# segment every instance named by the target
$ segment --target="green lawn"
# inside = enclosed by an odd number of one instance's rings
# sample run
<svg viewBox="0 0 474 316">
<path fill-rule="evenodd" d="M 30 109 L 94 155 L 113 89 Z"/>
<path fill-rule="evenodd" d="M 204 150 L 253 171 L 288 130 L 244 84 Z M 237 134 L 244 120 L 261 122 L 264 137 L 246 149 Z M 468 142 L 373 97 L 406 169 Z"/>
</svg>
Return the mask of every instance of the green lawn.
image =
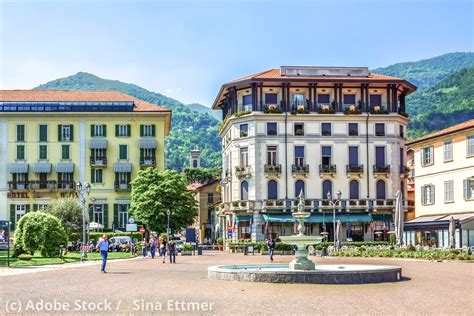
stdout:
<svg viewBox="0 0 474 316">
<path fill-rule="evenodd" d="M 27 266 L 36 266 L 56 264 L 72 263 L 76 262 L 80 262 L 81 254 L 76 252 L 72 253 L 66 253 L 66 255 L 63 261 L 59 258 L 47 258 L 41 257 L 40 253 L 36 253 L 34 257 L 30 260 L 21 260 L 17 258 L 10 258 L 10 267 Z M 135 256 L 130 253 L 118 252 L 109 252 L 108 257 L 109 260 L 117 259 L 121 259 L 132 258 Z M 7 266 L 7 255 L 6 251 L 0 251 L 0 266 Z M 96 252 L 92 253 L 88 253 L 88 260 L 101 260 L 100 254 Z"/>
</svg>

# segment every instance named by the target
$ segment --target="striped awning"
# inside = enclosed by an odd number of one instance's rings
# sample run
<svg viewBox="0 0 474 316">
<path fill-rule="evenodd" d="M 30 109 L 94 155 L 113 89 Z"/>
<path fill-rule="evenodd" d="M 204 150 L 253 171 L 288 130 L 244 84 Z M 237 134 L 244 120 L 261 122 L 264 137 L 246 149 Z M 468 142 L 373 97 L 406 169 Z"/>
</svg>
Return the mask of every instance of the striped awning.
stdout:
<svg viewBox="0 0 474 316">
<path fill-rule="evenodd" d="M 33 166 L 33 172 L 36 173 L 51 173 L 52 168 L 52 164 L 50 163 L 35 163 Z"/>
<path fill-rule="evenodd" d="M 56 172 L 59 173 L 73 173 L 74 171 L 74 163 L 57 163 L 56 168 Z"/>
<path fill-rule="evenodd" d="M 157 143 L 156 139 L 140 139 L 139 143 L 140 149 L 153 149 L 157 148 Z"/>
<path fill-rule="evenodd" d="M 127 162 L 116 162 L 114 166 L 114 172 L 131 172 L 132 168 L 132 164 Z"/>
<path fill-rule="evenodd" d="M 10 164 L 10 173 L 28 173 L 29 165 L 28 163 L 12 163 L 14 164 Z"/>
<path fill-rule="evenodd" d="M 107 140 L 105 139 L 91 139 L 89 145 L 90 149 L 106 149 L 107 147 Z"/>
</svg>

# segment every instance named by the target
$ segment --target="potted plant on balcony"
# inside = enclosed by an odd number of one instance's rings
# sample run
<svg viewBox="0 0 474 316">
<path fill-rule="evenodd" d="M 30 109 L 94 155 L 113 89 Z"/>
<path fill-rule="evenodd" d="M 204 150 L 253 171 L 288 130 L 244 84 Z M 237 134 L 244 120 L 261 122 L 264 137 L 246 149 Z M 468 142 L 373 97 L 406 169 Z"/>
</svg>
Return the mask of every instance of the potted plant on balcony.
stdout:
<svg viewBox="0 0 474 316">
<path fill-rule="evenodd" d="M 266 206 L 269 206 L 270 207 L 274 205 L 273 203 L 275 202 L 272 200 L 266 200 Z"/>
<path fill-rule="evenodd" d="M 238 207 L 239 205 L 239 201 L 233 201 L 232 204 L 233 207 Z"/>
<path fill-rule="evenodd" d="M 247 202 L 245 201 L 241 201 L 240 204 L 241 207 L 246 207 L 247 206 Z"/>
<path fill-rule="evenodd" d="M 283 200 L 277 200 L 275 204 L 277 205 L 275 206 L 283 206 Z"/>
</svg>

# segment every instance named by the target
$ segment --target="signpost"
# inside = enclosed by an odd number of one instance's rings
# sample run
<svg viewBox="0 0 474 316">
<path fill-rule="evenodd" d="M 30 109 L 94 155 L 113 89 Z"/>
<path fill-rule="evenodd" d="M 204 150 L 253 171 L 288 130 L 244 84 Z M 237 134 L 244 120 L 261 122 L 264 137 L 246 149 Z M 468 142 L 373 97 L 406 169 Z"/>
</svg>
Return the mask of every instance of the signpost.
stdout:
<svg viewBox="0 0 474 316">
<path fill-rule="evenodd" d="M 4 250 L 5 247 L 7 251 L 7 265 L 9 268 L 10 264 L 9 260 L 10 254 L 9 256 L 10 248 L 10 222 L 5 220 L 0 220 L 0 250 Z"/>
<path fill-rule="evenodd" d="M 142 225 L 142 227 L 140 227 L 139 232 L 143 234 L 144 232 L 145 234 L 145 229 Z"/>
</svg>

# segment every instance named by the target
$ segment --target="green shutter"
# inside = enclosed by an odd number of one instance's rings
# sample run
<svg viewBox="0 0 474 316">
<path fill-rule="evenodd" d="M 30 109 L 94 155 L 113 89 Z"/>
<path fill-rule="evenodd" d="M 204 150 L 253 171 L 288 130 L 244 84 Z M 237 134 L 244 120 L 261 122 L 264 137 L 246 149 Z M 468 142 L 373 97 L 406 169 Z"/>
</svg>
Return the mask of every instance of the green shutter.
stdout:
<svg viewBox="0 0 474 316">
<path fill-rule="evenodd" d="M 12 232 L 15 228 L 15 223 L 16 225 L 15 220 L 16 219 L 15 212 L 15 205 L 11 204 L 13 205 L 10 205 L 10 216 L 11 228 Z"/>
<path fill-rule="evenodd" d="M 103 214 L 104 224 L 103 222 L 104 228 L 108 228 L 109 227 L 108 224 L 108 204 L 104 204 L 103 207 L 104 212 Z"/>
<path fill-rule="evenodd" d="M 131 125 L 129 124 L 127 124 L 127 136 L 130 137 L 131 135 Z"/>
<path fill-rule="evenodd" d="M 104 183 L 103 174 L 103 169 L 99 169 L 98 172 L 98 176 L 96 180 L 99 183 Z"/>
<path fill-rule="evenodd" d="M 47 125 L 39 125 L 39 141 L 47 142 L 48 138 L 47 131 Z"/>
<path fill-rule="evenodd" d="M 118 137 L 119 135 L 119 125 L 116 124 L 115 127 L 115 136 Z"/>
<path fill-rule="evenodd" d="M 70 141 L 73 142 L 74 140 L 74 132 L 73 134 L 74 130 L 74 127 L 71 123 L 70 128 Z"/>
<path fill-rule="evenodd" d="M 17 160 L 24 160 L 25 158 L 25 146 L 23 145 L 17 145 Z"/>
<path fill-rule="evenodd" d="M 88 223 L 89 221 L 89 223 L 93 221 L 93 209 L 94 205 L 93 204 L 89 204 L 88 207 L 89 213 L 88 211 L 89 217 Z"/>
<path fill-rule="evenodd" d="M 25 214 L 29 212 L 30 210 L 30 206 L 28 203 L 25 207 Z"/>
<path fill-rule="evenodd" d="M 33 204 L 33 212 L 36 212 L 38 209 L 38 204 Z"/>
<path fill-rule="evenodd" d="M 152 124 L 152 136 L 155 137 L 156 133 L 156 125 L 154 124 Z"/>
<path fill-rule="evenodd" d="M 127 159 L 127 145 L 119 145 L 119 159 Z"/>
<path fill-rule="evenodd" d="M 62 125 L 60 125 L 62 124 L 58 125 L 58 141 L 61 141 L 61 137 Z"/>
<path fill-rule="evenodd" d="M 144 125 L 140 125 L 140 137 L 143 137 L 144 135 Z"/>
<path fill-rule="evenodd" d="M 91 132 L 90 136 L 92 137 L 96 136 L 95 133 L 95 126 L 93 123 L 91 126 Z"/>
<path fill-rule="evenodd" d="M 107 132 L 106 131 L 107 125 L 104 124 L 103 127 L 103 137 L 107 137 Z"/>
<path fill-rule="evenodd" d="M 114 204 L 114 219 L 115 227 L 118 228 L 119 226 L 119 219 L 118 210 L 119 206 L 118 204 Z"/>
<path fill-rule="evenodd" d="M 467 179 L 463 179 L 463 196 L 464 200 L 466 200 L 470 198 L 469 194 L 468 185 L 468 181 Z"/>
<path fill-rule="evenodd" d="M 95 183 L 95 170 L 93 169 L 91 169 L 91 183 Z"/>
<path fill-rule="evenodd" d="M 24 141 L 25 139 L 25 126 L 23 125 L 17 125 L 17 141 Z"/>
</svg>

